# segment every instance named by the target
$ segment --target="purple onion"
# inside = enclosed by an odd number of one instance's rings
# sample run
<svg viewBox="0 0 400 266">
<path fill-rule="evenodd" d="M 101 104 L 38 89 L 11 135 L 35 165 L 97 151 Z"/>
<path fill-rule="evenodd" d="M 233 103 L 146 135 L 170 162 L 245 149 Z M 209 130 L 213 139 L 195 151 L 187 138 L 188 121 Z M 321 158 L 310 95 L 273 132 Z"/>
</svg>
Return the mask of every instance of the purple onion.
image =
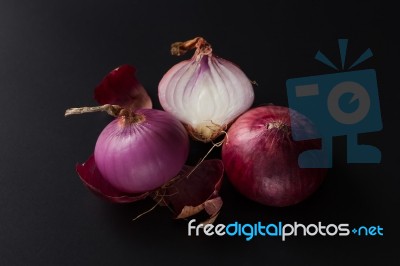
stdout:
<svg viewBox="0 0 400 266">
<path fill-rule="evenodd" d="M 178 174 L 187 159 L 189 147 L 189 142 L 187 133 L 180 122 L 167 113 L 159 110 L 151 109 L 141 109 L 136 111 L 134 116 L 130 117 L 122 116 L 112 121 L 101 133 L 97 141 L 94 154 L 95 162 L 98 169 L 102 176 L 114 187 L 121 192 L 132 193 L 140 193 L 150 191 L 160 187 Z"/>
</svg>

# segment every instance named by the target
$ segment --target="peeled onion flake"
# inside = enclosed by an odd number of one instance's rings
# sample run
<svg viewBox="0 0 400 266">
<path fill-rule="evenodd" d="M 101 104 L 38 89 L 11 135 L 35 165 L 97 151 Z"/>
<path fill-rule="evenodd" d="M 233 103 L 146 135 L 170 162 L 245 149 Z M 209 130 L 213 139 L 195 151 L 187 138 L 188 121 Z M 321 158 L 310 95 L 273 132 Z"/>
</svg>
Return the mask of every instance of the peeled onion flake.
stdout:
<svg viewBox="0 0 400 266">
<path fill-rule="evenodd" d="M 216 219 L 223 204 L 222 200 L 218 194 L 222 183 L 224 168 L 221 160 L 213 159 L 211 160 L 206 160 L 199 164 L 196 168 L 185 165 L 176 178 L 172 182 L 157 193 L 156 201 L 160 201 L 159 197 L 163 197 L 161 202 L 171 208 L 175 214 L 177 219 L 183 219 L 194 215 L 204 210 L 210 217 L 203 223 L 211 223 Z"/>
<path fill-rule="evenodd" d="M 124 193 L 116 189 L 102 176 L 97 167 L 95 163 L 94 157 L 92 154 L 85 163 L 76 165 L 76 170 L 80 178 L 85 185 L 94 193 L 100 197 L 115 203 L 129 203 L 144 199 L 149 195 L 149 193 L 131 194 Z"/>
<path fill-rule="evenodd" d="M 107 104 L 116 105 L 132 111 L 142 108 L 152 108 L 152 103 L 149 96 L 139 81 L 136 79 L 135 74 L 136 70 L 133 66 L 125 64 L 118 67 L 105 76 L 99 85 L 95 89 L 94 98 L 101 104 Z"/>
</svg>

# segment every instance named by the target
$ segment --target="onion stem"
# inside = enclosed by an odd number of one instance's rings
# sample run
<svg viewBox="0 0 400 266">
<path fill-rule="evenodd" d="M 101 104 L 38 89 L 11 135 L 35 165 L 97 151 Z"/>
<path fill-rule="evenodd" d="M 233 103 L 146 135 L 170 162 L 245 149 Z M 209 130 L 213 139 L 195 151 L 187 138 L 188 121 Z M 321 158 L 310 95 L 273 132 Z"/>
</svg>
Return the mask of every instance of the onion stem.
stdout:
<svg viewBox="0 0 400 266">
<path fill-rule="evenodd" d="M 201 54 L 202 55 L 207 54 L 211 54 L 212 53 L 212 49 L 211 45 L 203 38 L 201 37 L 197 37 L 195 38 L 187 41 L 181 42 L 176 42 L 171 45 L 171 54 L 174 55 L 179 56 L 184 54 L 188 51 L 196 48 L 196 50 L 195 54 L 197 55 Z"/>
<path fill-rule="evenodd" d="M 75 115 L 79 114 L 97 112 L 102 112 L 100 111 L 106 112 L 110 115 L 116 117 L 121 116 L 121 111 L 125 110 L 123 108 L 117 105 L 104 104 L 106 105 L 91 107 L 84 107 L 74 108 L 70 108 L 65 111 L 65 116 Z"/>
<path fill-rule="evenodd" d="M 276 129 L 281 130 L 286 133 L 290 133 L 290 127 L 281 121 L 273 121 L 275 122 L 270 122 L 266 124 L 266 128 L 269 130 L 276 128 Z"/>
</svg>

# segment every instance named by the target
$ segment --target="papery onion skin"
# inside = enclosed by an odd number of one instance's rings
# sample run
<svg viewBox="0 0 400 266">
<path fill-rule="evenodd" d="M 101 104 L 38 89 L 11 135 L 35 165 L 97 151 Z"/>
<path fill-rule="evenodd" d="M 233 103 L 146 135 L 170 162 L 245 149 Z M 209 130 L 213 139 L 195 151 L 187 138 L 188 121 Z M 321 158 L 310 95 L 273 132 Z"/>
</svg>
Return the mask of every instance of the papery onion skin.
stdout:
<svg viewBox="0 0 400 266">
<path fill-rule="evenodd" d="M 172 114 L 186 125 L 193 137 L 206 142 L 210 141 L 217 137 L 237 116 L 249 109 L 254 100 L 254 91 L 251 83 L 242 70 L 230 61 L 217 57 L 212 54 L 199 54 L 190 59 L 179 63 L 172 67 L 163 77 L 159 84 L 158 93 L 159 99 L 163 109 Z"/>
<path fill-rule="evenodd" d="M 211 223 L 217 218 L 223 203 L 219 194 L 222 184 L 224 170 L 222 161 L 217 159 L 212 159 L 210 160 L 205 160 L 194 167 L 186 165 L 182 168 L 178 176 L 162 189 L 158 192 L 154 200 L 168 206 L 175 214 L 177 219 L 185 219 L 198 213 L 203 210 L 211 217 L 201 223 Z"/>
<path fill-rule="evenodd" d="M 99 172 L 92 154 L 85 163 L 76 165 L 76 170 L 81 180 L 86 186 L 90 190 L 96 195 L 104 199 L 114 203 L 129 203 L 141 200 L 145 198 L 149 195 L 149 192 L 145 192 L 136 194 L 129 194 L 119 191 L 112 186 Z"/>
<path fill-rule="evenodd" d="M 152 109 L 140 109 L 135 112 L 135 119 L 140 120 L 136 122 L 129 121 L 129 117 L 119 117 L 106 126 L 98 138 L 95 149 L 94 155 L 96 164 L 100 172 L 114 187 L 120 191 L 128 193 L 137 193 L 151 191 L 161 186 L 171 179 L 176 176 L 183 166 L 188 156 L 189 144 L 188 135 L 181 123 L 169 114 L 163 111 Z"/>
<path fill-rule="evenodd" d="M 326 169 L 316 168 L 299 168 L 298 157 L 301 152 L 312 149 L 321 149 L 320 140 L 292 141 L 291 135 L 289 108 L 278 106 L 261 106 L 248 111 L 241 116 L 233 123 L 228 132 L 228 141 L 224 143 L 222 150 L 222 158 L 228 178 L 238 191 L 250 199 L 269 206 L 287 206 L 299 203 L 317 190 L 326 175 Z M 297 113 L 294 125 L 299 128 L 303 128 L 307 131 L 311 131 L 312 125 L 304 116 Z M 324 158 L 311 158 L 317 162 Z"/>
<path fill-rule="evenodd" d="M 94 97 L 96 101 L 103 105 L 106 104 L 118 105 L 126 109 L 133 111 L 144 108 L 151 109 L 152 107 L 152 101 L 142 85 L 135 76 L 136 70 L 133 66 L 125 64 L 118 67 L 109 72 L 97 86 L 94 93 Z"/>
</svg>

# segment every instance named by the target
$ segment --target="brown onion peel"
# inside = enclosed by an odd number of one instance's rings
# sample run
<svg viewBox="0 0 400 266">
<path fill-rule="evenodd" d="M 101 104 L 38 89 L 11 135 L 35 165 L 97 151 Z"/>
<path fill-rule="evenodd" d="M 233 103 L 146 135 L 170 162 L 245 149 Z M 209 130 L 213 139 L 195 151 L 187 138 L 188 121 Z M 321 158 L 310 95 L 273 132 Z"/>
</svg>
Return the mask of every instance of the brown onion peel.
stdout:
<svg viewBox="0 0 400 266">
<path fill-rule="evenodd" d="M 217 159 L 213 159 L 209 160 L 205 160 L 195 167 L 185 165 L 178 176 L 160 189 L 153 195 L 153 199 L 161 205 L 167 206 L 173 211 L 176 219 L 184 219 L 197 214 L 204 210 L 210 217 L 202 223 L 211 223 L 215 221 L 223 205 L 223 201 L 219 195 L 219 191 L 222 183 L 224 168 L 222 161 Z"/>
</svg>

